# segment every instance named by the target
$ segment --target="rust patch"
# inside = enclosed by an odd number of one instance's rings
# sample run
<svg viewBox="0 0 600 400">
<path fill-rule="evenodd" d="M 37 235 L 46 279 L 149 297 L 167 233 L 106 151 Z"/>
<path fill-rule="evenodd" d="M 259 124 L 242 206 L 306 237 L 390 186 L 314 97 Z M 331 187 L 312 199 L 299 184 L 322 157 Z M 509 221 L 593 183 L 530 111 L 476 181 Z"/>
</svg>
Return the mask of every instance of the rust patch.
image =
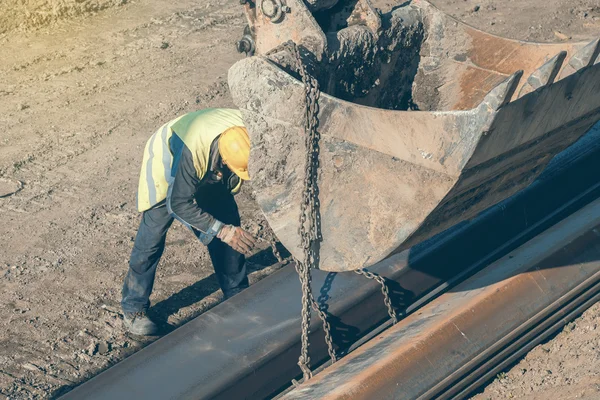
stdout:
<svg viewBox="0 0 600 400">
<path fill-rule="evenodd" d="M 525 76 L 528 76 L 543 64 L 551 58 L 562 51 L 567 51 L 568 56 L 572 55 L 575 49 L 581 47 L 581 44 L 572 44 L 568 43 L 554 44 L 542 44 L 523 42 L 504 38 L 492 35 L 467 27 L 466 32 L 470 37 L 472 41 L 472 46 L 468 54 L 470 59 L 473 64 L 481 68 L 495 71 L 504 74 L 509 75 L 518 70 L 523 70 Z"/>
<path fill-rule="evenodd" d="M 461 93 L 457 96 L 460 100 L 453 106 L 453 110 L 466 110 L 474 108 L 478 105 L 489 92 L 507 78 L 507 76 L 493 71 L 485 70 L 474 67 L 467 67 L 465 71 L 461 76 L 460 81 L 460 89 Z"/>
</svg>

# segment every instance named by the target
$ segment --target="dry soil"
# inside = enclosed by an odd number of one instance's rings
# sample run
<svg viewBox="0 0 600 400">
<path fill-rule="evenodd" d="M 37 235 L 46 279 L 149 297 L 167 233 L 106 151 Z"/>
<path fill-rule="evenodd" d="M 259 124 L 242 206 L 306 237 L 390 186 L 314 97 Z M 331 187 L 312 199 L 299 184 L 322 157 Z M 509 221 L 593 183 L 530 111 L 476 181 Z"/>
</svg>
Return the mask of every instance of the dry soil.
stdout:
<svg viewBox="0 0 600 400">
<path fill-rule="evenodd" d="M 3 0 L 0 8 L 0 197 L 18 188 L 17 181 L 24 183 L 21 191 L 0 201 L 0 398 L 22 399 L 55 397 L 147 344 L 122 332 L 119 312 L 120 288 L 139 218 L 135 208 L 135 193 L 143 145 L 150 134 L 163 122 L 185 112 L 205 107 L 232 106 L 226 81 L 227 68 L 240 58 L 233 46 L 245 24 L 238 0 L 168 2 L 153 0 Z M 535 349 L 523 362 L 487 388 L 480 399 L 546 393 L 545 397 L 597 391 L 599 350 L 597 322 L 600 310 L 597 306 L 553 341 Z M 547 41 L 589 38 L 600 35 L 600 5 L 597 0 L 480 0 L 449 0 L 435 4 L 470 24 L 495 33 L 521 39 Z M 153 297 L 152 315 L 174 328 L 219 302 L 221 297 L 205 250 L 178 224 L 170 230 Z M 246 228 L 256 231 L 264 224 L 247 190 L 238 198 Z M 252 282 L 275 270 L 269 251 L 262 251 L 251 260 Z M 381 0 L 376 5 L 384 10 L 398 3 Z"/>
</svg>

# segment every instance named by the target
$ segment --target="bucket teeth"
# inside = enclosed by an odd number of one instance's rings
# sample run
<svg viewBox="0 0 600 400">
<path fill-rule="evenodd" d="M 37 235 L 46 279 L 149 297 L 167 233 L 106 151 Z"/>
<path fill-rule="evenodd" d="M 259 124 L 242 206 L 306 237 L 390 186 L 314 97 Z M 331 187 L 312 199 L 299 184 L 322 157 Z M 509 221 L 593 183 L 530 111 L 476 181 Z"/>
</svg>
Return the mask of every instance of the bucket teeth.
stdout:
<svg viewBox="0 0 600 400">
<path fill-rule="evenodd" d="M 487 94 L 482 103 L 486 105 L 491 111 L 496 111 L 505 105 L 510 102 L 517 88 L 523 74 L 522 69 L 513 74 L 504 81 L 498 85 Z"/>
<path fill-rule="evenodd" d="M 573 74 L 581 69 L 594 65 L 594 63 L 600 62 L 600 38 L 589 43 L 589 44 L 582 48 L 573 55 L 563 70 L 561 74 L 561 79 Z"/>
<path fill-rule="evenodd" d="M 562 66 L 567 54 L 567 51 L 562 51 L 551 59 L 545 63 L 531 74 L 521 89 L 518 97 L 520 98 L 542 87 L 553 83 L 557 76 Z"/>
</svg>

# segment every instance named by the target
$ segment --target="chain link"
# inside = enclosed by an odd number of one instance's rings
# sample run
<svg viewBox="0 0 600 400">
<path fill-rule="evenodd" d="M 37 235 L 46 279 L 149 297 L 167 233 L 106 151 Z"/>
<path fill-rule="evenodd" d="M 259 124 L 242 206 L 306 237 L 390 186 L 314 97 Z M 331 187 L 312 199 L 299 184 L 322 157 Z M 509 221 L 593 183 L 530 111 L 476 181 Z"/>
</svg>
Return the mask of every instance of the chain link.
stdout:
<svg viewBox="0 0 600 400">
<path fill-rule="evenodd" d="M 392 305 L 391 299 L 389 294 L 389 290 L 385 278 L 377 274 L 367 270 L 363 268 L 364 269 L 355 270 L 355 273 L 362 275 L 370 279 L 377 281 L 381 286 L 381 290 L 384 297 L 384 302 L 387 308 L 388 312 L 393 324 L 396 324 L 398 321 L 397 315 Z"/>
<path fill-rule="evenodd" d="M 273 254 L 279 263 L 283 264 L 285 260 L 279 251 L 277 247 L 277 240 L 272 230 L 268 228 L 266 229 L 262 226 L 260 226 L 257 236 L 257 238 L 269 244 L 271 248 Z"/>
<path fill-rule="evenodd" d="M 268 240 L 268 241 L 271 247 L 272 252 L 275 257 L 279 263 L 283 263 L 284 261 L 283 257 L 282 256 L 277 247 L 277 243 L 272 234 Z"/>
<path fill-rule="evenodd" d="M 325 337 L 325 341 L 327 345 L 328 349 L 328 353 L 333 364 L 337 361 L 337 355 L 336 355 L 333 343 L 333 339 L 331 335 L 331 328 L 329 322 L 328 322 L 326 313 L 320 308 L 317 302 L 316 302 L 313 297 L 312 302 L 312 306 L 315 311 L 320 316 L 318 317 L 322 320 Z M 312 298 L 312 292 L 311 295 Z"/>
</svg>

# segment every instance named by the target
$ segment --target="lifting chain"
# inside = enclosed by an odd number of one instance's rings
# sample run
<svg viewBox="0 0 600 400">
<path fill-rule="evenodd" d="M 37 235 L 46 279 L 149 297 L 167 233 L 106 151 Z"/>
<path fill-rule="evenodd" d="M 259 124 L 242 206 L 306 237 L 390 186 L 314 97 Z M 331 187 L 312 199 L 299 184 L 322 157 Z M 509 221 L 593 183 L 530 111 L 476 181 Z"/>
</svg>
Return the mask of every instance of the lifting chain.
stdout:
<svg viewBox="0 0 600 400">
<path fill-rule="evenodd" d="M 279 251 L 277 247 L 277 241 L 275 236 L 271 229 L 267 228 L 266 230 L 263 226 L 260 226 L 257 236 L 259 239 L 269 244 L 271 248 L 272 252 L 278 263 L 283 264 L 285 260 Z"/>
<path fill-rule="evenodd" d="M 388 312 L 393 324 L 396 324 L 398 321 L 397 315 L 392 305 L 388 287 L 384 277 L 380 275 L 367 270 L 368 269 L 364 269 L 355 270 L 355 273 L 362 275 L 370 279 L 377 281 L 381 286 L 381 290 L 384 297 L 384 302 L 387 308 Z"/>
<path fill-rule="evenodd" d="M 299 230 L 304 257 L 304 261 L 296 260 L 296 269 L 300 279 L 302 290 L 301 354 L 298 363 L 303 373 L 305 382 L 313 376 L 309 366 L 310 358 L 308 354 L 311 312 L 311 306 L 323 322 L 323 328 L 329 354 L 333 364 L 337 360 L 331 335 L 331 331 L 326 314 L 319 306 L 313 297 L 311 285 L 311 268 L 318 268 L 318 256 L 317 249 L 318 243 L 321 239 L 318 190 L 319 146 L 320 135 L 317 130 L 318 124 L 318 102 L 320 94 L 318 82 L 307 70 L 296 44 L 292 41 L 288 41 L 268 52 L 267 56 L 286 50 L 292 56 L 295 68 L 302 80 L 305 90 L 305 144 L 306 152 L 304 186 L 300 215 L 300 226 Z M 361 269 L 354 272 L 381 283 L 384 301 L 391 319 L 394 324 L 398 321 L 397 316 L 392 304 L 385 278 L 365 269 Z"/>
<path fill-rule="evenodd" d="M 288 41 L 279 46 L 267 55 L 286 49 L 292 57 L 297 71 L 304 85 L 305 93 L 305 147 L 306 151 L 304 184 L 299 221 L 299 232 L 304 256 L 304 260 L 296 260 L 296 269 L 302 286 L 301 353 L 298 363 L 303 373 L 304 382 L 313 377 L 310 368 L 310 358 L 308 353 L 311 315 L 311 307 L 322 321 L 325 339 L 332 362 L 337 360 L 331 335 L 330 325 L 327 319 L 326 313 L 322 310 L 314 299 L 311 286 L 311 270 L 318 267 L 318 243 L 321 239 L 318 191 L 319 147 L 320 136 L 317 130 L 318 124 L 318 101 L 320 94 L 318 81 L 307 71 L 297 45 L 292 41 Z"/>
</svg>

